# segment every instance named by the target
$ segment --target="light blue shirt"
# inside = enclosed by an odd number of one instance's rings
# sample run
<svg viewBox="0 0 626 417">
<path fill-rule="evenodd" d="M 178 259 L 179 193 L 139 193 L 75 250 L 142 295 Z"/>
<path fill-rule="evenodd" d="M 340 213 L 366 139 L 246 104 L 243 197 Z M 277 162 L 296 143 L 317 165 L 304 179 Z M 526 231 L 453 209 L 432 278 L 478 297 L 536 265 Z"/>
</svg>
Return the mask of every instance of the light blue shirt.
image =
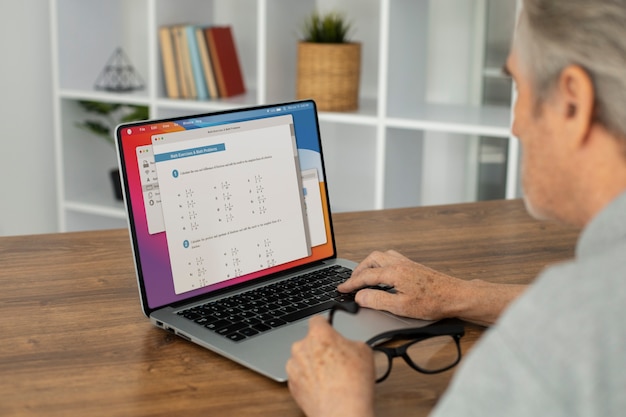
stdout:
<svg viewBox="0 0 626 417">
<path fill-rule="evenodd" d="M 434 411 L 433 416 L 547 416 L 556 417 L 591 416 L 606 417 L 626 415 L 626 192 L 599 213 L 584 229 L 577 243 L 575 259 L 546 269 L 529 288 L 504 314 L 496 325 L 489 329 L 461 365 L 448 390 Z"/>
</svg>

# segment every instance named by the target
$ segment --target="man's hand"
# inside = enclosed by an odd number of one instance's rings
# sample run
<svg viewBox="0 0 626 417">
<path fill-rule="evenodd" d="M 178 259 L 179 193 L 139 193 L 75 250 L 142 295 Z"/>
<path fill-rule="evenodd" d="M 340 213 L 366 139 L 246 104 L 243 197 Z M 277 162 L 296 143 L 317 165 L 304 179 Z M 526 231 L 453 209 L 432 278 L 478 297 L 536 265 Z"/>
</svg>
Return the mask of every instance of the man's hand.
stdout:
<svg viewBox="0 0 626 417">
<path fill-rule="evenodd" d="M 321 315 L 311 318 L 308 336 L 292 346 L 292 356 L 287 364 L 288 383 L 292 396 L 308 417 L 355 416 L 373 416 L 374 376 L 373 358 L 371 349 L 363 343 L 347 340 L 333 329 Z"/>
<path fill-rule="evenodd" d="M 355 300 L 360 306 L 387 311 L 400 316 L 430 320 L 457 317 L 480 324 L 487 325 L 494 323 L 504 308 L 527 287 L 520 285 L 491 284 L 480 280 L 466 281 L 436 271 L 413 261 L 395 251 L 373 252 L 356 267 L 350 279 L 338 286 L 338 291 L 347 293 L 358 290 Z M 393 287 L 394 293 L 373 289 L 360 289 L 364 287 L 382 285 Z"/>
</svg>

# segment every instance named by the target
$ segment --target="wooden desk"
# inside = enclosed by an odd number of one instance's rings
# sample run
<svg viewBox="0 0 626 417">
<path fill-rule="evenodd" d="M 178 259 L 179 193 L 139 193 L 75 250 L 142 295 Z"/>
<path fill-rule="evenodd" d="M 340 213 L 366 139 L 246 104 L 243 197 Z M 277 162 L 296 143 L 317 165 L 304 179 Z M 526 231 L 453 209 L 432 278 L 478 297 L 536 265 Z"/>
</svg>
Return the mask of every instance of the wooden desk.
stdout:
<svg viewBox="0 0 626 417">
<path fill-rule="evenodd" d="M 152 326 L 141 313 L 127 230 L 89 232 L 0 238 L 0 415 L 5 416 L 230 416 L 301 416 L 285 385 L 273 382 L 219 356 Z M 536 222 L 528 217 L 520 201 L 499 201 L 484 203 L 338 214 L 334 218 L 339 256 L 360 260 L 374 249 L 395 249 L 434 268 L 459 277 L 516 283 L 529 283 L 545 265 L 571 257 L 577 235 L 575 230 L 554 224 Z M 437 375 L 422 375 L 403 366 L 403 361 L 396 361 L 391 377 L 376 388 L 378 416 L 419 416 L 427 414 L 446 387 L 453 371 Z M 467 325 L 462 351 L 467 352 L 483 330 L 480 326 Z"/>
</svg>

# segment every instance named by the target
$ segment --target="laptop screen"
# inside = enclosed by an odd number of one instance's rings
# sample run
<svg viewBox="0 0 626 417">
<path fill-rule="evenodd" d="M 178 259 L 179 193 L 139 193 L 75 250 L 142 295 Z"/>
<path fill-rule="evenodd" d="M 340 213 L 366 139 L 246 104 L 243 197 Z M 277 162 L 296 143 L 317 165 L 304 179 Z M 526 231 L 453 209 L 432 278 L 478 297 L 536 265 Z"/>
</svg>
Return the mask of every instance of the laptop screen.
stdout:
<svg viewBox="0 0 626 417">
<path fill-rule="evenodd" d="M 312 100 L 127 124 L 117 128 L 117 146 L 139 284 L 145 310 L 151 310 L 298 266 L 335 256 L 316 109 Z"/>
</svg>

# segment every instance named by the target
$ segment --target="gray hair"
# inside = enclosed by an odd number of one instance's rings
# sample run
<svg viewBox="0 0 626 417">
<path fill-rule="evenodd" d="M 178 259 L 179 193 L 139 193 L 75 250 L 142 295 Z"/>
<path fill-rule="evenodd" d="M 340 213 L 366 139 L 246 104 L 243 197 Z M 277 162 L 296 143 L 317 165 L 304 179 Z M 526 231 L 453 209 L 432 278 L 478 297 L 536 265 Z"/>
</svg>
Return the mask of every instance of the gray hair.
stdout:
<svg viewBox="0 0 626 417">
<path fill-rule="evenodd" d="M 562 70 L 569 65 L 578 65 L 588 73 L 593 82 L 595 93 L 595 118 L 602 126 L 621 139 L 626 152 L 626 0 L 524 0 L 515 41 L 521 57 L 522 69 L 532 80 L 535 94 L 540 103 L 549 96 Z"/>
</svg>

